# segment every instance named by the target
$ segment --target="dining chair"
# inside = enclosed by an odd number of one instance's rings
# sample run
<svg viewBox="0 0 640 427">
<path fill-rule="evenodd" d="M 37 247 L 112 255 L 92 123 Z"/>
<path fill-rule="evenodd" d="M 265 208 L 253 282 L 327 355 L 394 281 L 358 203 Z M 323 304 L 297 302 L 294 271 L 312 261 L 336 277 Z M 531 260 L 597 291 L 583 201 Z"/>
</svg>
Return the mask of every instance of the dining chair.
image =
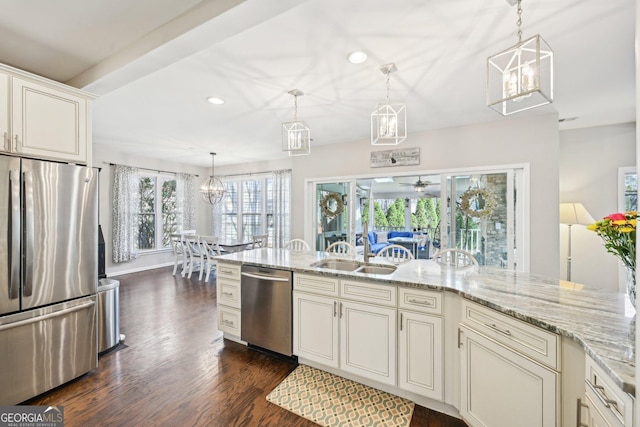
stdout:
<svg viewBox="0 0 640 427">
<path fill-rule="evenodd" d="M 306 241 L 305 241 L 301 239 L 291 239 L 284 245 L 284 249 L 288 249 L 294 251 L 308 251 L 311 249 L 310 248 Z"/>
<path fill-rule="evenodd" d="M 381 249 L 376 256 L 376 258 L 382 258 L 392 262 L 396 264 L 407 262 L 414 259 L 414 257 L 410 250 L 405 247 L 401 245 L 391 244 Z"/>
<path fill-rule="evenodd" d="M 417 243 L 416 254 L 416 258 L 421 258 L 420 254 L 424 253 L 424 257 L 422 258 L 428 259 L 429 257 L 429 245 L 430 243 L 428 234 L 424 234 L 420 236 L 421 240 Z"/>
<path fill-rule="evenodd" d="M 208 281 L 211 270 L 216 267 L 216 262 L 214 258 L 216 256 L 223 255 L 219 246 L 219 238 L 215 236 L 200 236 L 200 243 L 203 256 L 203 265 L 200 271 L 199 279 L 202 280 L 202 276 L 204 275 L 204 282 Z"/>
<path fill-rule="evenodd" d="M 188 269 L 183 268 L 182 276 L 187 275 L 188 278 L 191 278 L 194 269 L 201 269 L 203 264 L 203 252 L 200 243 L 199 236 L 194 234 L 185 235 L 183 241 L 185 242 L 188 256 Z"/>
<path fill-rule="evenodd" d="M 182 269 L 184 272 L 184 269 L 187 264 L 187 255 L 185 250 L 185 246 L 183 240 L 183 236 L 180 234 L 170 234 L 170 240 L 174 255 L 174 262 L 173 275 L 176 275 L 178 265 L 181 264 L 182 265 Z"/>
<path fill-rule="evenodd" d="M 355 247 L 347 242 L 343 241 L 337 241 L 328 246 L 325 251 L 326 252 L 334 254 L 338 254 L 348 256 L 355 256 L 357 252 Z"/>
<path fill-rule="evenodd" d="M 433 260 L 440 265 L 460 269 L 480 266 L 475 257 L 469 252 L 465 250 L 456 248 L 449 248 L 445 249 L 441 249 L 434 254 Z"/>
<path fill-rule="evenodd" d="M 252 247 L 253 249 L 258 248 L 267 248 L 268 246 L 268 234 L 256 234 L 254 235 L 253 236 L 253 243 Z"/>
</svg>

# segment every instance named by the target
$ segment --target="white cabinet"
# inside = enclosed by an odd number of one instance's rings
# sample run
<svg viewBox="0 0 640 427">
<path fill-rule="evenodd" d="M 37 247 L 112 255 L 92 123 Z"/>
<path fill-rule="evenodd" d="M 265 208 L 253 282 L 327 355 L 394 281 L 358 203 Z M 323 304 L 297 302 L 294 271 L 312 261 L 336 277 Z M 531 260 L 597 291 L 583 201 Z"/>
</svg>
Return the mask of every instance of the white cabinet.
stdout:
<svg viewBox="0 0 640 427">
<path fill-rule="evenodd" d="M 294 354 L 301 358 L 386 384 L 396 386 L 396 359 L 396 291 L 394 286 L 379 285 L 353 280 L 340 280 L 329 277 L 294 274 L 293 317 L 294 321 L 293 332 Z M 377 305 L 364 303 L 361 301 L 375 301 Z"/>
<path fill-rule="evenodd" d="M 10 154 L 37 158 L 66 161 L 86 165 L 90 156 L 91 134 L 91 123 L 90 104 L 91 96 L 82 91 L 5 66 L 0 66 L 0 132 L 3 138 L 0 150 Z"/>
<path fill-rule="evenodd" d="M 461 350 L 460 358 L 461 397 L 460 414 L 471 427 L 549 427 L 560 426 L 559 396 L 560 390 L 558 351 L 558 340 L 556 335 L 480 305 L 464 300 L 462 304 L 462 323 L 459 327 L 458 345 Z"/>
<path fill-rule="evenodd" d="M 340 321 L 340 366 L 342 370 L 390 385 L 396 385 L 396 312 L 395 308 L 377 306 L 349 301 L 341 301 L 339 305 Z"/>
<path fill-rule="evenodd" d="M 583 403 L 578 402 L 579 420 L 583 427 L 632 427 L 633 423 L 633 397 L 620 389 L 605 373 L 596 363 L 593 359 L 587 356 L 585 366 L 585 399 Z"/>
<path fill-rule="evenodd" d="M 219 330 L 225 333 L 225 337 L 235 341 L 239 341 L 241 330 L 241 294 L 240 279 L 241 269 L 239 265 L 221 262 L 217 262 L 217 269 L 216 291 L 217 295 L 217 325 Z"/>
<path fill-rule="evenodd" d="M 444 352 L 443 325 L 443 294 L 439 291 L 400 287 L 398 291 L 399 322 L 398 327 L 398 386 L 402 389 L 430 398 L 440 401 L 444 400 L 444 371 L 443 356 Z"/>
<path fill-rule="evenodd" d="M 339 368 L 338 347 L 338 330 L 339 324 L 337 314 L 338 303 L 337 298 L 315 295 L 294 291 L 293 296 L 293 339 L 294 353 L 300 357 L 334 368 Z"/>
<path fill-rule="evenodd" d="M 443 350 L 442 319 L 438 317 L 404 310 L 400 310 L 399 314 L 398 365 L 399 375 L 398 384 L 400 388 L 437 400 L 443 400 Z"/>
</svg>

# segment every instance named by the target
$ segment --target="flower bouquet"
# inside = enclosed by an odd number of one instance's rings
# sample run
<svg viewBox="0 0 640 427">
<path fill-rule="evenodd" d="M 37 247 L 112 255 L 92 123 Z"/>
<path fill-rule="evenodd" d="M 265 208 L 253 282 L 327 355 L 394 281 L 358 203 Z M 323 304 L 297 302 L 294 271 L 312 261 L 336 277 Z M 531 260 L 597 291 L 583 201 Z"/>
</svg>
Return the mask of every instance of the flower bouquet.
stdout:
<svg viewBox="0 0 640 427">
<path fill-rule="evenodd" d="M 627 291 L 633 305 L 635 306 L 635 277 L 636 255 L 636 229 L 638 212 L 632 211 L 623 213 L 616 213 L 609 215 L 587 227 L 588 229 L 596 232 L 604 241 L 604 245 L 607 251 L 617 256 L 625 266 L 627 271 Z"/>
</svg>

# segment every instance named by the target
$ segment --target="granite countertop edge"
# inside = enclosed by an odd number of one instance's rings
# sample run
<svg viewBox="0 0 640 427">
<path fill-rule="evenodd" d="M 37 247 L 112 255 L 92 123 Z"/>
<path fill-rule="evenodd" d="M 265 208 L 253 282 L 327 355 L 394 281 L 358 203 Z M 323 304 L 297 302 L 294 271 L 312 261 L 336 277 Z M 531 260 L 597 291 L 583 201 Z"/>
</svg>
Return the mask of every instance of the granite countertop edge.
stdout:
<svg viewBox="0 0 640 427">
<path fill-rule="evenodd" d="M 309 266 L 315 262 L 336 257 L 322 252 L 296 252 L 279 249 L 256 249 L 215 257 L 221 261 L 237 264 L 248 264 L 261 267 L 286 269 L 293 272 L 372 281 L 376 283 L 453 292 L 467 299 L 575 341 L 584 349 L 624 392 L 635 395 L 635 312 L 630 312 L 628 302 L 624 294 L 587 288 L 580 284 L 514 271 L 485 267 L 463 270 L 448 270 L 429 260 L 414 260 L 399 266 L 395 273 L 387 275 L 369 274 L 323 269 Z M 377 264 L 390 264 L 386 261 L 373 258 L 369 262 Z"/>
</svg>

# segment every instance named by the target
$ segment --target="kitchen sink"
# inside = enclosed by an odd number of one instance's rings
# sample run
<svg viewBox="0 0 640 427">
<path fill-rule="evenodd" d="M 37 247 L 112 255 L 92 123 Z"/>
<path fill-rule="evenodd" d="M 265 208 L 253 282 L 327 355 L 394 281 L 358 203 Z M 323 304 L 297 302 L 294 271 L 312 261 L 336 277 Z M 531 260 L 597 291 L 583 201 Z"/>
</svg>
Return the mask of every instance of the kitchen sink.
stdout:
<svg viewBox="0 0 640 427">
<path fill-rule="evenodd" d="M 394 272 L 397 267 L 389 265 L 379 265 L 369 264 L 354 260 L 340 259 L 325 259 L 311 264 L 312 267 L 329 269 L 343 271 L 348 271 L 369 274 L 390 274 Z"/>
<path fill-rule="evenodd" d="M 394 266 L 370 265 L 363 265 L 353 271 L 357 272 L 369 274 L 380 274 L 384 275 L 393 273 L 398 268 Z"/>
<path fill-rule="evenodd" d="M 323 268 L 335 270 L 346 271 L 353 271 L 360 267 L 362 264 L 361 262 L 353 260 L 339 259 L 328 259 L 320 261 L 311 264 L 312 267 Z"/>
</svg>

